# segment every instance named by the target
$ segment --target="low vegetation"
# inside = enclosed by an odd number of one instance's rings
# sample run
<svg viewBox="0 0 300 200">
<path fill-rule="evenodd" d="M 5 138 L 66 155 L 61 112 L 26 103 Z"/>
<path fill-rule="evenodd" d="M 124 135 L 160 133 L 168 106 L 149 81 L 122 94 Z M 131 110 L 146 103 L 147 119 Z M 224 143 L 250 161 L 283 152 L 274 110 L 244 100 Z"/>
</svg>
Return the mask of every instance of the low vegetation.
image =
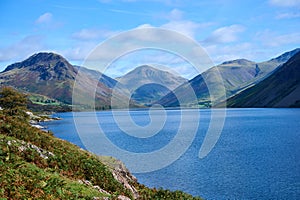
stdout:
<svg viewBox="0 0 300 200">
<path fill-rule="evenodd" d="M 51 133 L 40 130 L 29 125 L 29 118 L 26 112 L 26 97 L 10 88 L 1 88 L 0 95 L 0 105 L 2 109 L 0 111 L 0 198 L 9 199 L 113 199 L 117 199 L 123 196 L 132 199 L 136 198 L 141 199 L 200 199 L 179 191 L 172 192 L 168 190 L 158 189 L 150 189 L 142 185 L 135 181 L 129 180 L 130 185 L 137 190 L 138 196 L 134 195 L 131 190 L 115 178 L 110 167 L 102 163 L 99 157 L 76 146 L 66 141 L 54 137 Z"/>
</svg>

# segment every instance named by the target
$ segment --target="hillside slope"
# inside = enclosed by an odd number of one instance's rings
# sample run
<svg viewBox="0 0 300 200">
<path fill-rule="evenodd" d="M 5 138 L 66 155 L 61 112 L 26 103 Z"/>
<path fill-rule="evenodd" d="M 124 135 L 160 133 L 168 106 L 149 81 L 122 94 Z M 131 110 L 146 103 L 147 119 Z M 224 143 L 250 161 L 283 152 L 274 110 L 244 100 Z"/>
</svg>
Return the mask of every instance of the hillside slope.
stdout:
<svg viewBox="0 0 300 200">
<path fill-rule="evenodd" d="M 172 73 L 152 67 L 148 65 L 144 65 L 136 68 L 123 76 L 116 79 L 128 90 L 132 93 L 131 98 L 135 101 L 142 104 L 150 104 L 158 100 L 165 95 L 180 85 L 188 81 L 180 76 L 172 74 Z"/>
<path fill-rule="evenodd" d="M 211 107 L 211 102 L 210 95 L 206 84 L 209 84 L 211 86 L 212 90 L 217 97 L 222 97 L 222 88 L 220 84 L 216 84 L 216 74 L 218 70 L 222 78 L 223 83 L 226 90 L 226 96 L 228 97 L 232 96 L 245 89 L 261 81 L 272 73 L 274 69 L 286 62 L 289 59 L 298 52 L 300 51 L 299 48 L 292 51 L 283 54 L 277 57 L 265 62 L 257 63 L 244 59 L 240 59 L 231 61 L 227 61 L 217 66 L 211 68 L 199 75 L 194 78 L 187 83 L 183 84 L 177 88 L 171 93 L 168 94 L 158 101 L 156 102 L 166 107 L 174 107 L 179 106 L 176 96 L 183 100 L 184 104 L 180 106 L 199 107 Z M 193 88 L 197 99 L 190 99 L 189 95 L 186 94 L 186 89 L 189 85 Z"/>
<path fill-rule="evenodd" d="M 290 58 L 285 64 L 281 66 L 271 75 L 264 80 L 250 88 L 243 91 L 231 98 L 227 102 L 227 106 L 230 107 L 300 107 L 300 52 Z"/>
<path fill-rule="evenodd" d="M 25 106 L 20 104 L 16 107 L 10 103 L 11 101 L 26 98 L 7 89 L 4 95 L 3 90 L 0 93 L 0 107 L 4 108 L 0 110 L 0 198 L 9 199 L 106 199 L 121 199 L 125 200 L 132 199 L 200 199 L 179 191 L 172 192 L 168 190 L 158 189 L 151 189 L 139 184 L 120 161 L 110 157 L 100 157 L 82 149 L 66 141 L 56 138 L 49 132 L 43 131 L 30 125 L 29 122 L 29 115 L 33 119 L 41 119 L 29 113 L 25 114 L 23 108 Z M 10 112 L 15 109 L 19 112 Z"/>
<path fill-rule="evenodd" d="M 80 68 L 81 73 L 77 76 L 79 68 L 80 67 L 71 65 L 67 60 L 58 54 L 50 53 L 38 53 L 21 62 L 10 65 L 2 72 L 0 74 L 0 86 L 6 85 L 8 86 L 12 86 L 22 91 L 39 95 L 43 95 L 52 99 L 54 99 L 65 104 L 72 105 L 72 98 L 73 86 L 76 80 L 80 80 L 80 84 L 78 88 L 82 97 L 82 105 L 85 104 L 85 99 L 93 99 L 93 89 L 96 85 L 97 88 L 95 96 L 96 100 L 96 107 L 107 109 L 110 105 L 110 97 L 112 92 L 112 88 L 116 83 L 117 81 L 96 71 L 83 68 Z M 118 98 L 122 101 L 122 93 L 116 93 Z"/>
</svg>

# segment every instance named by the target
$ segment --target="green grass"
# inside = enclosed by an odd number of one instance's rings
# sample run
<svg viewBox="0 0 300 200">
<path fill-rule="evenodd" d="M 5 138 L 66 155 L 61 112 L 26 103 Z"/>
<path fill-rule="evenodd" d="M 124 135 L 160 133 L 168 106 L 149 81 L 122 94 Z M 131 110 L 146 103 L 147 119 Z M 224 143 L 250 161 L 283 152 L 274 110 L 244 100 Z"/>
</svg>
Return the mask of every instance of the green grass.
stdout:
<svg viewBox="0 0 300 200">
<path fill-rule="evenodd" d="M 107 195 L 101 193 L 93 188 L 80 183 L 73 179 L 67 178 L 58 173 L 56 170 L 49 168 L 42 168 L 37 166 L 34 162 L 30 162 L 38 157 L 37 153 L 31 150 L 28 150 L 24 152 L 20 152 L 20 147 L 24 146 L 24 143 L 16 138 L 0 135 L 0 175 L 1 173 L 0 182 L 1 187 L 0 196 L 4 198 L 21 199 L 21 198 L 48 199 L 91 199 L 94 197 L 102 197 Z"/>
<path fill-rule="evenodd" d="M 32 103 L 40 105 L 48 105 L 57 106 L 62 105 L 62 103 L 54 99 L 41 95 L 31 93 L 28 97 L 28 98 Z"/>
<path fill-rule="evenodd" d="M 92 186 L 98 186 L 109 193 L 109 199 L 116 199 L 119 195 L 123 195 L 133 199 L 133 194 L 112 176 L 112 169 L 119 163 L 116 159 L 109 157 L 99 157 L 68 142 L 57 138 L 51 134 L 30 126 L 26 118 L 19 116 L 7 116 L 4 111 L 0 111 L 0 198 L 11 199 L 91 199 L 108 195 L 97 190 Z M 161 189 L 149 188 L 135 181 L 130 181 L 130 184 L 138 190 L 139 195 L 139 199 L 201 199 L 179 191 L 172 191 Z M 90 181 L 91 185 L 79 183 L 80 180 L 86 180 Z"/>
<path fill-rule="evenodd" d="M 47 159 L 40 157 L 38 153 L 32 150 L 28 150 L 21 152 L 16 149 L 12 152 L 17 156 L 23 159 L 23 161 L 31 163 L 42 169 L 51 169 L 55 172 L 67 178 L 75 180 L 87 180 L 91 181 L 93 185 L 98 185 L 103 189 L 113 194 L 122 194 L 131 197 L 131 193 L 126 189 L 117 181 L 113 177 L 109 169 L 103 164 L 100 161 L 96 156 L 86 151 L 82 150 L 76 146 L 68 142 L 58 139 L 47 133 L 30 126 L 21 120 L 16 120 L 15 117 L 0 115 L 0 133 L 3 135 L 12 137 L 35 145 L 47 151 L 52 152 L 55 156 L 50 157 Z M 3 160 L 3 164 L 5 164 L 5 160 Z M 4 149 L 8 147 L 4 147 Z"/>
</svg>

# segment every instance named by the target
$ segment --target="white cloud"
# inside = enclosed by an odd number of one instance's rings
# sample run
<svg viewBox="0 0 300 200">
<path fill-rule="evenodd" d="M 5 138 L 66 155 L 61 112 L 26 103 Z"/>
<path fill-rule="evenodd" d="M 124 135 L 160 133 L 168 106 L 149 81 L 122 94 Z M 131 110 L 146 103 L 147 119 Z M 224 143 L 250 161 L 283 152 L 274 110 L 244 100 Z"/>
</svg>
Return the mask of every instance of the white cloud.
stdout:
<svg viewBox="0 0 300 200">
<path fill-rule="evenodd" d="M 97 42 L 87 41 L 82 41 L 75 44 L 71 47 L 60 51 L 57 53 L 64 55 L 68 60 L 73 61 L 83 61 L 88 55 L 98 44 Z"/>
<path fill-rule="evenodd" d="M 183 11 L 176 9 L 174 9 L 169 13 L 168 18 L 171 20 L 177 20 L 182 19 L 183 15 Z"/>
<path fill-rule="evenodd" d="M 75 39 L 82 40 L 93 40 L 103 38 L 107 38 L 112 36 L 118 32 L 116 31 L 112 31 L 101 29 L 83 29 L 77 32 L 73 33 L 72 37 Z"/>
<path fill-rule="evenodd" d="M 37 20 L 35 22 L 36 24 L 40 24 L 49 23 L 52 21 L 53 15 L 51 13 L 47 12 L 47 13 L 42 14 L 44 15 L 39 16 Z"/>
<path fill-rule="evenodd" d="M 152 28 L 154 27 L 150 24 L 143 24 L 141 25 L 140 25 L 136 28 Z"/>
<path fill-rule="evenodd" d="M 279 35 L 269 30 L 265 30 L 265 31 L 257 33 L 256 35 L 256 39 L 262 43 L 265 47 L 277 47 L 290 44 L 296 44 L 294 45 L 300 44 L 300 32 L 284 34 Z"/>
<path fill-rule="evenodd" d="M 238 40 L 238 34 L 244 31 L 245 29 L 243 26 L 239 25 L 233 25 L 229 26 L 225 26 L 215 30 L 208 38 L 204 40 L 204 43 L 215 44 L 225 43 L 229 43 L 234 42 Z"/>
<path fill-rule="evenodd" d="M 66 51 L 62 52 L 64 56 L 72 61 L 77 60 L 83 60 L 89 55 L 86 61 L 82 64 L 87 67 L 94 69 L 100 70 L 108 64 L 117 59 L 121 56 L 128 53 L 133 52 L 134 56 L 132 57 L 123 57 L 124 63 L 120 63 L 120 68 L 114 68 L 109 75 L 112 76 L 117 75 L 116 69 L 121 72 L 129 66 L 147 64 L 161 64 L 172 67 L 172 68 L 190 78 L 196 74 L 194 69 L 188 70 L 188 68 L 184 68 L 186 64 L 185 58 L 202 69 L 198 69 L 202 71 L 213 65 L 211 64 L 207 65 L 207 55 L 205 58 L 206 53 L 201 49 L 195 49 L 196 42 L 193 40 L 171 31 L 162 29 L 156 29 L 148 24 L 143 24 L 136 29 L 125 32 L 103 43 L 95 49 L 97 42 L 93 44 L 93 40 L 84 40 Z M 145 49 L 154 49 L 152 48 L 166 51 L 166 53 L 161 53 L 161 52 L 154 54 L 136 54 L 135 52 Z M 173 52 L 179 55 L 168 55 Z M 179 59 L 180 54 L 184 59 Z M 88 54 L 93 50 L 92 54 Z"/>
<path fill-rule="evenodd" d="M 205 47 L 208 53 L 208 54 L 215 64 L 219 64 L 225 61 L 239 59 L 243 58 L 248 59 L 250 60 L 255 59 L 255 55 L 253 51 L 253 49 L 255 49 L 253 44 L 249 43 L 239 43 L 241 44 L 229 45 L 210 45 Z"/>
<path fill-rule="evenodd" d="M 184 20 L 179 20 L 177 21 L 171 21 L 167 23 L 162 25 L 161 27 L 164 28 L 176 31 L 183 34 L 188 36 L 192 38 L 194 38 L 197 30 L 203 25 L 201 25 L 192 21 Z"/>
<path fill-rule="evenodd" d="M 300 7 L 300 1 L 298 0 L 269 0 L 270 4 L 275 6 L 284 7 Z"/>
<path fill-rule="evenodd" d="M 60 28 L 63 24 L 61 22 L 55 21 L 53 16 L 52 13 L 48 12 L 45 13 L 37 18 L 35 21 L 36 27 L 36 28 L 40 29 L 38 28 L 47 29 L 51 29 L 49 30 Z"/>
<path fill-rule="evenodd" d="M 204 23 L 199 23 L 189 20 L 187 20 L 183 18 L 184 12 L 180 10 L 176 9 L 174 9 L 163 17 L 167 18 L 170 21 L 160 26 L 162 28 L 163 28 L 179 32 L 179 33 L 183 34 L 192 38 L 195 38 L 196 35 L 198 30 L 209 26 L 213 23 L 208 22 Z"/>
<path fill-rule="evenodd" d="M 104 73 L 112 77 L 117 77 L 122 75 L 128 72 L 134 68 L 145 64 L 156 67 L 163 70 L 170 71 L 175 74 L 180 74 L 185 77 L 189 78 L 193 77 L 199 73 L 192 65 L 182 58 L 169 52 L 164 51 L 160 50 L 145 49 L 141 50 L 135 51 L 121 57 L 111 64 L 107 70 Z"/>
<path fill-rule="evenodd" d="M 300 17 L 300 13 L 292 13 L 288 12 L 290 13 L 281 13 L 276 16 L 276 19 L 286 19 L 299 18 Z"/>
<path fill-rule="evenodd" d="M 19 59 L 23 59 L 28 56 L 44 49 L 43 39 L 44 39 L 42 36 L 38 35 L 30 35 L 17 42 L 16 43 L 9 46 L 0 48 L 0 60 L 1 62 L 6 61 L 16 61 Z"/>
<path fill-rule="evenodd" d="M 139 49 L 143 44 L 149 47 L 159 45 L 161 49 L 165 49 L 174 48 L 176 53 L 176 48 L 182 51 L 182 44 L 191 43 L 191 40 L 177 34 L 163 29 L 166 29 L 178 32 L 187 36 L 194 38 L 197 32 L 201 29 L 211 25 L 211 23 L 198 23 L 183 19 L 183 12 L 177 9 L 174 9 L 165 15 L 160 16 L 170 21 L 160 26 L 161 31 L 153 31 L 154 26 L 150 24 L 142 24 L 136 28 L 140 31 L 130 31 L 125 35 L 119 38 L 117 34 L 115 43 L 123 45 L 102 44 L 107 46 L 100 48 L 105 50 L 99 50 L 90 55 L 88 63 L 84 63 L 86 67 L 104 66 L 106 62 L 114 59 L 115 55 L 119 55 L 119 52 L 130 50 Z M 82 42 L 63 52 L 63 53 L 68 59 L 75 60 L 84 60 L 89 53 L 97 44 L 96 40 L 100 38 L 104 38 L 108 36 L 110 32 L 114 33 L 114 31 L 107 31 L 91 29 L 83 29 L 73 34 L 72 37 Z M 133 65 L 138 63 L 143 64 L 163 64 L 167 66 L 175 67 L 180 70 L 181 68 L 181 73 L 190 78 L 196 74 L 193 70 L 189 69 L 182 63 L 182 59 L 175 59 L 177 56 L 167 56 L 164 54 L 154 54 L 156 55 L 144 56 L 146 57 L 137 56 L 140 60 L 134 62 L 127 60 L 126 66 L 122 64 L 121 69 L 118 69 L 120 73 L 129 64 Z M 197 51 L 193 52 L 189 47 L 185 55 L 192 57 L 200 57 L 191 55 L 198 55 Z M 113 69 L 109 75 L 113 76 L 113 74 L 118 75 L 116 69 Z M 95 42 L 94 46 L 86 43 L 89 43 Z"/>
</svg>

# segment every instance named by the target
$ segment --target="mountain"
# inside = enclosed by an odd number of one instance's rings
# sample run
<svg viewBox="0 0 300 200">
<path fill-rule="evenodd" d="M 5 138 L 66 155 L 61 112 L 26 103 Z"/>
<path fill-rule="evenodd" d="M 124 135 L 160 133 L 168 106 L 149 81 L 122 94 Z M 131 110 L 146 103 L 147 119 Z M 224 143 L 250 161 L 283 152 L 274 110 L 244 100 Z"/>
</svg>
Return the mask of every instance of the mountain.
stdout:
<svg viewBox="0 0 300 200">
<path fill-rule="evenodd" d="M 10 65 L 0 74 L 0 81 L 2 86 L 3 84 L 13 86 L 24 91 L 29 92 L 40 94 L 56 99 L 64 103 L 71 104 L 72 98 L 71 100 L 72 89 L 71 85 L 74 81 L 76 76 L 77 71 L 67 60 L 60 56 L 56 54 L 50 53 L 39 53 L 33 55 L 27 59 L 21 62 Z"/>
<path fill-rule="evenodd" d="M 150 104 L 158 100 L 165 95 L 188 80 L 178 75 L 175 75 L 169 72 L 157 69 L 148 65 L 144 65 L 136 68 L 123 76 L 116 79 L 118 81 L 131 93 L 131 98 L 135 101 L 142 104 Z"/>
<path fill-rule="evenodd" d="M 78 108 L 89 108 L 106 109 L 112 106 L 116 108 L 122 108 L 127 107 L 129 102 L 130 106 L 137 106 L 136 102 L 140 104 L 147 105 L 158 103 L 166 107 L 186 106 L 189 107 L 211 107 L 212 101 L 219 103 L 224 98 L 225 98 L 222 85 L 216 80 L 219 79 L 218 73 L 220 73 L 226 92 L 226 97 L 229 98 L 259 83 L 268 77 L 288 60 L 297 53 L 300 49 L 296 49 L 265 62 L 256 63 L 245 59 L 241 59 L 225 62 L 208 70 L 188 81 L 180 76 L 146 65 L 138 67 L 121 77 L 115 80 L 99 72 L 81 67 L 71 65 L 67 60 L 58 54 L 50 53 L 38 53 L 31 56 L 26 60 L 8 66 L 4 71 L 0 73 L 0 87 L 6 85 L 13 86 L 19 90 L 30 94 L 30 101 L 35 105 L 47 105 L 55 106 L 64 104 L 69 105 L 75 104 L 79 106 Z M 211 95 L 209 92 L 206 83 L 210 86 Z M 75 89 L 76 93 L 72 92 L 75 84 Z M 72 98 L 74 93 L 76 98 Z M 112 105 L 112 100 L 115 104 Z"/>
<path fill-rule="evenodd" d="M 292 57 L 283 65 L 276 69 L 274 73 L 259 83 L 251 87 L 228 99 L 227 104 L 228 107 L 300 107 L 300 51 Z"/>
<path fill-rule="evenodd" d="M 95 96 L 96 100 L 96 107 L 106 108 L 110 106 L 110 98 L 112 91 L 112 87 L 116 84 L 115 80 L 104 75 L 99 72 L 71 65 L 67 60 L 58 54 L 50 53 L 37 53 L 25 60 L 8 66 L 4 71 L 0 73 L 0 85 L 7 85 L 12 86 L 24 92 L 42 95 L 66 104 L 71 105 L 72 101 L 73 87 L 76 79 L 80 97 L 78 99 L 83 102 L 75 102 L 79 104 L 90 104 L 93 97 L 93 92 L 92 88 L 97 87 Z M 120 95 L 120 99 L 122 99 L 122 95 Z M 80 75 L 78 73 L 80 68 Z"/>
<path fill-rule="evenodd" d="M 102 83 L 109 88 L 113 88 L 117 85 L 118 81 L 105 75 L 98 71 L 89 69 L 84 67 L 78 66 L 74 66 L 74 67 L 78 72 L 79 68 L 84 74 L 88 75 L 91 79 L 96 80 L 100 80 L 98 81 Z"/>
<path fill-rule="evenodd" d="M 217 73 L 219 72 L 222 78 L 224 86 L 226 90 L 226 96 L 229 97 L 234 95 L 245 89 L 254 85 L 258 83 L 271 74 L 275 69 L 281 65 L 286 62 L 294 55 L 300 51 L 299 48 L 292 51 L 283 54 L 277 57 L 265 62 L 257 63 L 245 59 L 241 59 L 230 61 L 224 62 L 217 66 L 211 68 L 199 75 L 194 78 L 187 83 L 183 84 L 177 88 L 171 93 L 168 94 L 158 101 L 156 102 L 166 107 L 174 107 L 179 106 L 178 98 L 181 99 L 180 107 L 181 106 L 198 107 L 211 107 L 211 100 L 209 92 L 206 83 L 210 85 L 211 91 L 213 91 L 214 101 L 218 101 L 218 98 L 221 98 L 224 93 L 222 91 L 222 86 L 215 81 L 218 78 Z M 186 92 L 188 87 L 192 87 L 194 91 L 197 98 L 191 98 Z"/>
</svg>

